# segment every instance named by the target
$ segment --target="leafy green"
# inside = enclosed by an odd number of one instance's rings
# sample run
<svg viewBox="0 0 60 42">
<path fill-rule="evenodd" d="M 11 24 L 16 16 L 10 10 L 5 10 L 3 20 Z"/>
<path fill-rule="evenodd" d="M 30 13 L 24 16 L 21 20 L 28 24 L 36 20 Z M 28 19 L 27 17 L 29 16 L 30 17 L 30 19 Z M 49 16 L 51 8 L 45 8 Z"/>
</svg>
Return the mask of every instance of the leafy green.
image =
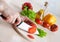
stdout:
<svg viewBox="0 0 60 42">
<path fill-rule="evenodd" d="M 26 16 L 32 20 L 35 21 L 35 19 L 36 15 L 34 11 L 29 9 L 26 7 L 25 8 L 25 9 L 21 11 L 21 15 Z"/>
<path fill-rule="evenodd" d="M 45 31 L 38 28 L 37 29 L 39 33 L 40 34 L 36 34 L 40 37 L 45 37 L 47 33 Z"/>
</svg>

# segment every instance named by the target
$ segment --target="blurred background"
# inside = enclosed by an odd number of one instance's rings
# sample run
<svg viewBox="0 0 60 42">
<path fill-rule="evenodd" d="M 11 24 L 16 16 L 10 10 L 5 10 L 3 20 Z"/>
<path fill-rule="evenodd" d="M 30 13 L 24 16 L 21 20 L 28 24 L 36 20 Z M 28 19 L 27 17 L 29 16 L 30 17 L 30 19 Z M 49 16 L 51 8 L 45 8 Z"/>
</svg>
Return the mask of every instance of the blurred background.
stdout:
<svg viewBox="0 0 60 42">
<path fill-rule="evenodd" d="M 14 8 L 18 11 L 21 11 L 19 10 L 21 7 L 21 5 L 25 2 L 31 2 L 34 8 L 34 11 L 37 11 L 41 9 L 39 8 L 43 8 L 44 2 L 48 1 L 46 2 L 48 2 L 48 6 L 47 10 L 49 13 L 53 13 L 55 15 L 60 16 L 60 0 L 8 0 L 6 2 L 10 4 L 8 5 L 12 7 L 12 8 L 16 7 Z M 19 9 L 16 8 L 17 7 L 17 5 Z"/>
</svg>

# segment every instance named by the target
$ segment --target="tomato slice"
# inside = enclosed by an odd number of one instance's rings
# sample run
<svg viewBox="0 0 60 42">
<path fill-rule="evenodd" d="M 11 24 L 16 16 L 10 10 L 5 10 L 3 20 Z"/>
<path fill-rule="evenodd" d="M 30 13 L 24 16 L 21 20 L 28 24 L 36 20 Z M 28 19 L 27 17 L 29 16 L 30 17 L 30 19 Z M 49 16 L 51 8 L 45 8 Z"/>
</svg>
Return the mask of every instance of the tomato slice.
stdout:
<svg viewBox="0 0 60 42">
<path fill-rule="evenodd" d="M 33 36 L 28 34 L 27 36 L 32 39 L 34 39 L 34 37 Z"/>
<path fill-rule="evenodd" d="M 36 32 L 36 28 L 35 27 L 31 27 L 30 29 L 29 27 L 28 33 L 31 33 L 32 34 Z"/>
</svg>

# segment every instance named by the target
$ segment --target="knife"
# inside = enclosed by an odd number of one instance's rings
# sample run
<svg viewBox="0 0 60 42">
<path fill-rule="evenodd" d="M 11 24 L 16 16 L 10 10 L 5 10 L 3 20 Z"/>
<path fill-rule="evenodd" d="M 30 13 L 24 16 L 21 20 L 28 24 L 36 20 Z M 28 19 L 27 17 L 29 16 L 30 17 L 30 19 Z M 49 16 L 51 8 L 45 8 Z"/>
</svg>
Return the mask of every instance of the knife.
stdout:
<svg viewBox="0 0 60 42">
<path fill-rule="evenodd" d="M 24 22 L 21 22 L 18 26 L 17 24 L 17 28 L 22 30 L 28 33 L 28 30 L 33 26 L 31 26 Z M 37 30 L 37 28 L 35 33 L 32 34 L 39 34 Z M 32 31 L 32 30 L 31 29 L 31 31 Z"/>
</svg>

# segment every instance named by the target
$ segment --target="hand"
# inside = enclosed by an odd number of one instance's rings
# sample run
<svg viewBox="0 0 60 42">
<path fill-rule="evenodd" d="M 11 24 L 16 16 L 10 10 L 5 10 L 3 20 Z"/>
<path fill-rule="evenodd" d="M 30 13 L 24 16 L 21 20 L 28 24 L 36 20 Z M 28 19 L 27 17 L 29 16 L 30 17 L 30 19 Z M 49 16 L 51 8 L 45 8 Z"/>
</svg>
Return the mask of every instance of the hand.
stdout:
<svg viewBox="0 0 60 42">
<path fill-rule="evenodd" d="M 9 23 L 16 25 L 18 25 L 21 21 L 21 17 L 20 19 L 19 13 L 13 10 L 9 7 L 10 8 L 6 8 L 2 13 L 2 14 L 5 18 L 2 19 Z M 17 21 L 16 22 L 16 20 L 17 20 Z"/>
<path fill-rule="evenodd" d="M 16 25 L 19 24 L 21 22 L 20 16 L 19 16 L 19 13 L 14 10 L 7 5 L 4 0 L 0 0 L 0 13 L 2 13 L 2 15 L 4 18 L 1 18 L 7 22 L 12 24 L 14 24 Z M 16 20 L 17 20 L 17 21 Z M 15 21 L 16 21 L 16 22 Z"/>
</svg>

